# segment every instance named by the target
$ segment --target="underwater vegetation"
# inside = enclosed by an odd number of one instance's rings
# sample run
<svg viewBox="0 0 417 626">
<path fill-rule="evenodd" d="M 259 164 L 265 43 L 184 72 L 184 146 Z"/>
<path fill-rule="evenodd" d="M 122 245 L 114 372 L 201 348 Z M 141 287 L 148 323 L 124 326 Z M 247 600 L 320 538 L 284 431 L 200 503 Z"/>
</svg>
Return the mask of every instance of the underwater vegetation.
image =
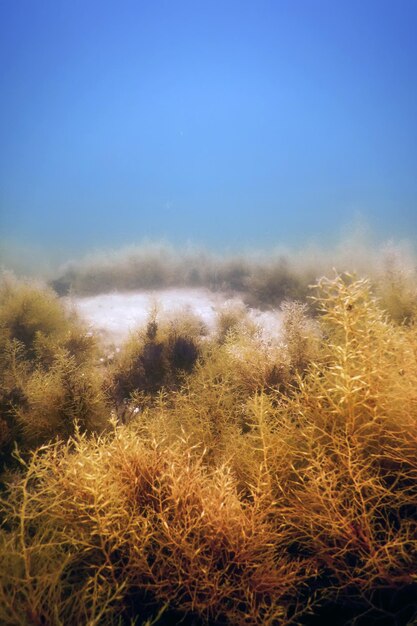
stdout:
<svg viewBox="0 0 417 626">
<path fill-rule="evenodd" d="M 393 265 L 376 281 L 344 273 L 318 279 L 305 302 L 287 300 L 282 307 L 284 318 L 280 340 L 267 342 L 241 306 L 221 309 L 215 334 L 208 337 L 199 320 L 191 316 L 168 322 L 151 310 L 146 328 L 140 329 L 110 359 L 74 314 L 67 311 L 52 290 L 5 275 L 0 288 L 0 441 L 3 465 L 0 511 L 0 623 L 10 626 L 152 624 L 272 625 L 377 624 L 397 626 L 417 624 L 417 370 L 416 284 L 413 273 L 401 272 Z"/>
<path fill-rule="evenodd" d="M 91 254 L 81 259 L 68 262 L 59 268 L 50 278 L 50 284 L 59 295 L 93 295 L 114 290 L 122 291 L 176 287 L 206 287 L 212 290 L 240 294 L 249 306 L 261 308 L 280 305 L 284 300 L 296 300 L 305 301 L 310 293 L 309 287 L 319 276 L 334 274 L 334 269 L 340 273 L 347 271 L 371 278 L 373 287 L 383 305 L 398 321 L 411 314 L 409 305 L 413 306 L 417 281 L 417 261 L 414 252 L 404 243 L 393 243 L 377 246 L 360 236 L 344 239 L 331 249 L 310 246 L 302 250 L 239 254 L 218 254 L 198 249 L 180 250 L 166 244 L 143 244 L 109 252 Z"/>
<path fill-rule="evenodd" d="M 8 459 L 16 442 L 21 449 L 32 448 L 47 442 L 54 437 L 68 437 L 74 433 L 75 420 L 82 430 L 88 432 L 99 431 L 104 428 L 107 420 L 106 398 L 102 386 L 102 373 L 97 366 L 98 347 L 93 336 L 75 315 L 65 309 L 54 292 L 46 287 L 23 281 L 19 281 L 5 272 L 0 283 L 0 438 L 1 465 Z"/>
</svg>

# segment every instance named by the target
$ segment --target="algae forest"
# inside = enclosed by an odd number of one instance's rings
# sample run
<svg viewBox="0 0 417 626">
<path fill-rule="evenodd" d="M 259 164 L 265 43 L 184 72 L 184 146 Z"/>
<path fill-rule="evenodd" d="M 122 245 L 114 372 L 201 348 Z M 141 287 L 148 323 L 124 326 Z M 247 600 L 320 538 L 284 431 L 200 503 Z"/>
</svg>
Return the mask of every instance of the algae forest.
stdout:
<svg viewBox="0 0 417 626">
<path fill-rule="evenodd" d="M 3 272 L 0 305 L 0 408 L 1 444 L 0 623 L 10 625 L 193 624 L 234 625 L 415 624 L 417 617 L 417 285 L 414 260 L 407 268 L 399 250 L 390 249 L 378 271 L 368 276 L 330 269 L 310 284 L 310 274 L 282 258 L 261 270 L 255 262 L 240 266 L 238 259 L 217 260 L 215 276 L 240 277 L 240 291 L 251 304 L 225 305 L 216 310 L 216 324 L 210 334 L 200 318 L 186 310 L 175 319 L 165 319 L 156 307 L 149 309 L 147 320 L 114 352 L 50 286 L 65 283 L 68 267 L 46 285 Z M 77 290 L 94 292 L 127 267 L 120 259 L 109 276 L 109 263 L 79 264 L 71 268 L 73 299 Z M 281 323 L 268 340 L 248 314 L 256 296 L 263 306 L 280 307 Z M 187 280 L 210 275 L 209 263 L 198 257 Z M 135 267 L 146 262 L 146 253 L 138 248 Z"/>
<path fill-rule="evenodd" d="M 417 0 L 0 0 L 0 626 L 417 626 Z"/>
</svg>

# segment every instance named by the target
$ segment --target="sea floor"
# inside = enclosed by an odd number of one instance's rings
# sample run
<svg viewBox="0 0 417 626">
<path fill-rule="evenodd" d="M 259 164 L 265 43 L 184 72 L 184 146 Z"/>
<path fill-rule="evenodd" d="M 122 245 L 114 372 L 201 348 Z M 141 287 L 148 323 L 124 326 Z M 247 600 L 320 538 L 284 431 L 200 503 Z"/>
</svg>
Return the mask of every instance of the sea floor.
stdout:
<svg viewBox="0 0 417 626">
<path fill-rule="evenodd" d="M 161 318 L 174 318 L 180 316 L 186 312 L 198 316 L 204 323 L 210 335 L 215 329 L 217 314 L 226 306 L 243 306 L 243 300 L 238 296 L 232 296 L 219 292 L 213 292 L 207 289 L 178 288 L 164 290 L 129 292 L 115 292 L 85 297 L 71 297 L 66 300 L 90 326 L 91 331 L 99 334 L 106 343 L 119 347 L 132 331 L 144 327 L 151 312 L 155 308 Z M 248 312 L 250 319 L 256 323 L 267 340 L 277 338 L 280 332 L 282 314 L 279 310 L 265 311 L 249 307 Z"/>
</svg>

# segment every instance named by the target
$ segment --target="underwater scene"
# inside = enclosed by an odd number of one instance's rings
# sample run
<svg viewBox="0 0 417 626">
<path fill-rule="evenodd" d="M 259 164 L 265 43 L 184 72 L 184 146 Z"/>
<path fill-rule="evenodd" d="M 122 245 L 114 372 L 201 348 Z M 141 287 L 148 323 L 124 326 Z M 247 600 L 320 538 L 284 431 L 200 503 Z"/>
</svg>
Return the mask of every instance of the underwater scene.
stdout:
<svg viewBox="0 0 417 626">
<path fill-rule="evenodd" d="M 0 1 L 0 561 L 0 626 L 417 626 L 417 37 L 417 3 L 413 0 L 154 0 L 4 0 Z"/>
</svg>

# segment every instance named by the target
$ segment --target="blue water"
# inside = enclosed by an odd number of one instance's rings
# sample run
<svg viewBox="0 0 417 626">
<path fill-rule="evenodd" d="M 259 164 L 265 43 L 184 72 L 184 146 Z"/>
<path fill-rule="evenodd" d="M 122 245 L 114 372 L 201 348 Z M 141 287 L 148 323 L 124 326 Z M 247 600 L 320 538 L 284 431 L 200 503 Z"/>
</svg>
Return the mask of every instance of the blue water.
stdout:
<svg viewBox="0 0 417 626">
<path fill-rule="evenodd" d="M 0 237 L 3 244 L 51 253 L 69 254 L 140 241 L 163 239 L 180 246 L 190 242 L 219 250 L 332 241 L 356 220 L 366 222 L 376 239 L 405 237 L 417 242 L 417 3 L 412 0 L 316 0 L 308 3 L 291 0 L 144 1 L 65 0 L 3 0 L 0 4 Z"/>
</svg>

